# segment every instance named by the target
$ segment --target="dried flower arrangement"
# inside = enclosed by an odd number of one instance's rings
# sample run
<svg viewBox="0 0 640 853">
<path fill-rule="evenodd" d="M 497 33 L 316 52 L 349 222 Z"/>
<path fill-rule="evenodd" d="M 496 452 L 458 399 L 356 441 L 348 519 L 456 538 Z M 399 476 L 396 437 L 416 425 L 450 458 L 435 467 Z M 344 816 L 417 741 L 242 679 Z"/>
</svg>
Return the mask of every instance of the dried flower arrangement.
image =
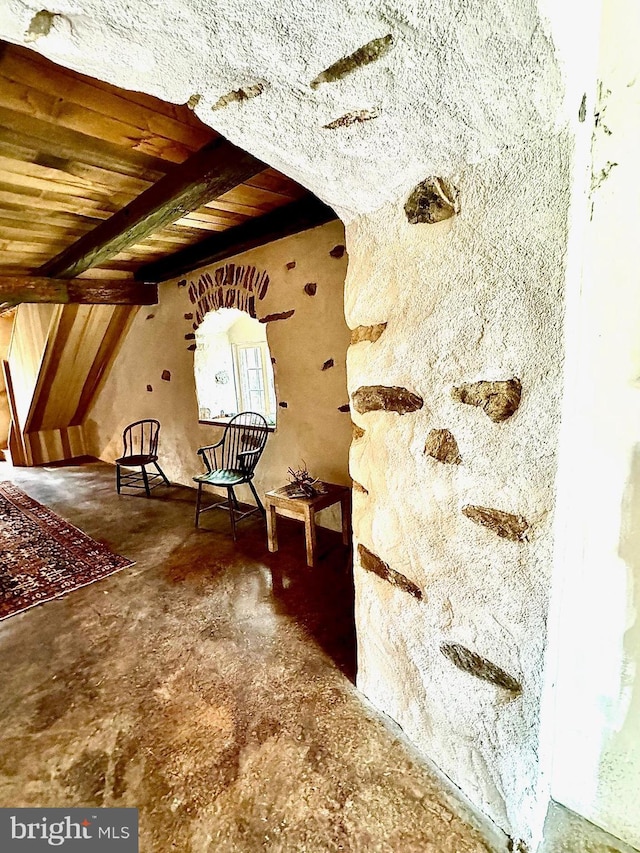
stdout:
<svg viewBox="0 0 640 853">
<path fill-rule="evenodd" d="M 306 464 L 303 459 L 302 465 L 299 469 L 295 470 L 289 467 L 288 472 L 290 480 L 290 485 L 287 490 L 289 497 L 305 497 L 310 498 L 322 494 L 326 491 L 323 483 L 309 473 Z"/>
</svg>

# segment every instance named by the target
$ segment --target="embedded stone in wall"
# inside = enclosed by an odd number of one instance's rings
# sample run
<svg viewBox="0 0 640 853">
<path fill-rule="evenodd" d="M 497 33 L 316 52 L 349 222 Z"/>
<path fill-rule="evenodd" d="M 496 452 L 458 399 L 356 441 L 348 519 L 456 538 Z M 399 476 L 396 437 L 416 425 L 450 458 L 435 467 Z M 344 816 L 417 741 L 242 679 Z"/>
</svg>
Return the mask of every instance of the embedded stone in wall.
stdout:
<svg viewBox="0 0 640 853">
<path fill-rule="evenodd" d="M 148 320 L 152 319 L 156 316 L 153 313 L 152 314 L 148 314 L 145 319 Z"/>
<path fill-rule="evenodd" d="M 330 358 L 323 363 L 322 370 L 325 371 L 333 367 L 334 367 L 334 359 Z"/>
<path fill-rule="evenodd" d="M 305 293 L 310 296 L 314 296 L 317 291 L 317 284 L 312 282 L 305 284 L 304 289 Z"/>
<path fill-rule="evenodd" d="M 191 332 L 193 333 L 188 333 L 184 335 L 185 340 L 194 340 L 196 336 L 195 333 Z"/>
<path fill-rule="evenodd" d="M 187 281 L 186 279 L 182 279 L 177 282 L 177 286 L 180 287 L 185 287 L 187 283 Z"/>
<path fill-rule="evenodd" d="M 350 404 L 348 403 L 342 405 L 338 407 L 338 411 L 345 413 L 350 412 Z"/>
<path fill-rule="evenodd" d="M 278 403 L 279 407 L 283 408 L 287 408 L 288 407 L 288 403 L 286 401 L 282 401 Z"/>
<path fill-rule="evenodd" d="M 296 261 L 291 261 L 286 264 L 286 269 L 289 270 L 290 270 L 296 267 Z"/>
<path fill-rule="evenodd" d="M 323 126 L 323 128 L 331 130 L 350 126 L 357 123 L 367 122 L 380 116 L 380 110 L 364 110 L 352 111 L 343 115 Z"/>
<path fill-rule="evenodd" d="M 295 309 L 291 309 L 291 310 L 283 312 L 270 314 L 262 318 L 258 318 L 260 323 L 267 323 L 282 320 L 288 319 L 295 313 Z"/>
<path fill-rule="evenodd" d="M 200 103 L 201 99 L 201 94 L 197 93 L 193 93 L 189 98 L 186 104 L 189 109 L 193 111 L 198 104 Z"/>
<path fill-rule="evenodd" d="M 393 36 L 389 34 L 381 38 L 374 39 L 361 47 L 353 53 L 339 60 L 320 73 L 310 84 L 311 88 L 317 88 L 320 84 L 337 81 L 352 73 L 358 68 L 368 64 L 380 58 L 390 50 L 393 44 Z"/>
<path fill-rule="evenodd" d="M 171 379 L 171 374 L 169 370 L 163 370 L 161 377 L 162 380 L 166 381 L 170 381 Z"/>
<path fill-rule="evenodd" d="M 374 574 L 402 590 L 408 593 L 417 599 L 422 601 L 423 595 L 422 590 L 412 581 L 402 574 L 393 569 L 379 557 L 360 543 L 358 546 L 358 552 L 362 568 Z"/>
<path fill-rule="evenodd" d="M 193 313 L 185 313 L 184 315 L 184 319 L 187 320 L 193 320 Z"/>
<path fill-rule="evenodd" d="M 482 408 L 489 418 L 496 423 L 505 421 L 515 413 L 520 405 L 522 388 L 520 380 L 516 378 L 507 380 L 495 381 L 481 381 L 469 383 L 454 387 L 451 392 L 453 399 L 466 404 Z"/>
<path fill-rule="evenodd" d="M 518 681 L 499 667 L 476 653 L 457 643 L 443 643 L 440 647 L 442 654 L 459 669 L 467 673 L 504 689 L 517 696 L 522 693 L 522 687 Z"/>
<path fill-rule="evenodd" d="M 460 464 L 462 460 L 456 440 L 452 433 L 447 429 L 432 429 L 427 437 L 425 445 L 425 453 L 437 460 L 446 464 Z"/>
<path fill-rule="evenodd" d="M 374 342 L 378 340 L 385 330 L 387 326 L 386 322 L 368 326 L 359 326 L 352 330 L 350 343 L 353 345 L 363 341 Z"/>
<path fill-rule="evenodd" d="M 221 109 L 231 103 L 238 102 L 254 98 L 263 93 L 267 87 L 266 83 L 259 82 L 254 85 L 240 88 L 232 91 L 220 97 L 211 108 L 214 111 Z"/>
<path fill-rule="evenodd" d="M 339 259 L 343 257 L 347 248 L 343 245 L 338 243 L 329 253 L 332 258 Z"/>
<path fill-rule="evenodd" d="M 354 407 L 360 414 L 373 411 L 395 412 L 401 415 L 422 409 L 424 399 L 405 388 L 396 386 L 377 386 L 362 386 L 356 390 L 352 396 Z"/>
<path fill-rule="evenodd" d="M 207 313 L 222 308 L 236 308 L 246 312 L 252 317 L 256 317 L 255 301 L 265 298 L 269 284 L 269 277 L 266 271 L 259 272 L 254 266 L 237 265 L 230 263 L 216 269 L 212 275 L 206 271 L 196 280 L 189 282 L 189 299 L 196 307 L 196 319 L 195 328 L 199 326 Z"/>
<path fill-rule="evenodd" d="M 47 10 L 41 10 L 34 15 L 24 36 L 24 42 L 29 43 L 33 42 L 49 34 L 51 30 L 56 17 L 63 17 L 56 13 L 53 13 Z"/>
<path fill-rule="evenodd" d="M 358 482 L 354 480 L 352 482 L 352 486 L 354 491 L 359 492 L 363 494 L 368 495 L 369 493 L 368 489 L 367 489 Z"/>
<path fill-rule="evenodd" d="M 526 533 L 530 527 L 524 517 L 492 508 L 472 505 L 465 505 L 462 509 L 463 514 L 475 523 L 488 528 L 501 537 L 517 542 L 526 541 Z"/>
<path fill-rule="evenodd" d="M 457 190 L 445 179 L 434 177 L 429 177 L 416 186 L 408 198 L 404 208 L 408 221 L 412 224 L 433 224 L 450 218 L 459 212 L 457 196 Z"/>
<path fill-rule="evenodd" d="M 194 351 L 197 349 L 197 345 L 195 343 L 190 345 L 187 348 L 188 351 Z"/>
<path fill-rule="evenodd" d="M 149 384 L 147 384 L 146 388 L 147 392 L 152 392 L 153 390 L 152 386 Z"/>
<path fill-rule="evenodd" d="M 353 440 L 357 440 L 363 437 L 366 431 L 356 424 L 352 422 L 352 430 Z"/>
<path fill-rule="evenodd" d="M 530 853 L 530 849 L 528 845 L 524 840 L 515 838 L 509 837 L 507 845 L 507 851 L 510 853 Z M 607 849 L 606 853 L 615 853 L 612 847 Z"/>
</svg>

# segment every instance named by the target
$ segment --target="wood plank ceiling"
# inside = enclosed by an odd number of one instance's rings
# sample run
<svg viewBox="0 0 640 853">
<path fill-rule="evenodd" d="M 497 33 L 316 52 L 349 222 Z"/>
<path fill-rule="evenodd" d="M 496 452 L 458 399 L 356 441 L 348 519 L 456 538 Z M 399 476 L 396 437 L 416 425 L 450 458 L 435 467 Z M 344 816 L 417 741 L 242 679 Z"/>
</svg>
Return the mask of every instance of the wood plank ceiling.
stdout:
<svg viewBox="0 0 640 853">
<path fill-rule="evenodd" d="M 143 94 L 126 91 L 63 68 L 26 49 L 0 42 L 0 273 L 7 275 L 34 274 L 41 266 L 133 200 L 218 135 L 200 121 L 186 105 L 172 105 Z M 115 256 L 80 274 L 83 279 L 131 279 L 139 266 L 156 261 L 203 240 L 214 232 L 222 232 L 309 195 L 306 190 L 273 169 L 268 168 Z"/>
</svg>

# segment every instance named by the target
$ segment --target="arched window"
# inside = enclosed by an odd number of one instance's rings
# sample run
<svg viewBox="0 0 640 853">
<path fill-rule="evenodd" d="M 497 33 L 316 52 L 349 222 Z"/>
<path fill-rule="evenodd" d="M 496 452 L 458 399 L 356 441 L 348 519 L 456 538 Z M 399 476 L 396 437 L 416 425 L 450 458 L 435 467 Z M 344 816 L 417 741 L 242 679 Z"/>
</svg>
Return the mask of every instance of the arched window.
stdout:
<svg viewBox="0 0 640 853">
<path fill-rule="evenodd" d="M 266 326 L 242 311 L 234 308 L 222 308 L 207 314 L 196 332 L 196 349 L 194 353 L 194 369 L 200 421 L 222 422 L 240 411 L 254 411 L 263 414 L 270 425 L 276 425 L 276 399 L 272 364 L 266 337 Z"/>
</svg>

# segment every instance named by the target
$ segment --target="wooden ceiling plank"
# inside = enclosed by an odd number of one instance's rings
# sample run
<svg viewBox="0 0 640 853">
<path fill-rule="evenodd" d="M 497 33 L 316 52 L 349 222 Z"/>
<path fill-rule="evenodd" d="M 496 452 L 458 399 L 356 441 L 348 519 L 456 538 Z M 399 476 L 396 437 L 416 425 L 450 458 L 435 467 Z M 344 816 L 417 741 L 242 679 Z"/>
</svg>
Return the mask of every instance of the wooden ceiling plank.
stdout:
<svg viewBox="0 0 640 853">
<path fill-rule="evenodd" d="M 76 280 L 58 279 L 39 276 L 9 276 L 0 269 L 0 302 L 27 303 L 84 304 L 132 305 L 149 305 L 157 303 L 157 284 L 131 280 L 127 281 L 118 279 L 104 280 L 94 283 L 87 280 Z"/>
<path fill-rule="evenodd" d="M 19 114 L 24 114 L 52 124 L 89 135 L 99 140 L 112 143 L 124 148 L 137 150 L 176 163 L 181 163 L 192 153 L 192 149 L 180 142 L 157 136 L 148 131 L 143 131 L 136 127 L 65 100 L 47 92 L 42 92 L 7 78 L 0 73 L 0 106 Z"/>
<path fill-rule="evenodd" d="M 22 113 L 18 113 L 0 106 L 0 140 L 14 141 L 18 139 L 29 139 L 31 146 L 37 145 L 40 151 L 52 156 L 76 160 L 90 164 L 113 169 L 127 175 L 155 181 L 172 170 L 173 165 L 166 160 L 95 138 L 87 133 L 72 130 Z"/>
<path fill-rule="evenodd" d="M 217 136 L 213 130 L 204 125 L 187 124 L 129 99 L 126 90 L 108 89 L 98 89 L 90 78 L 72 72 L 21 48 L 12 47 L 6 51 L 0 60 L 0 74 L 15 82 L 21 83 L 33 89 L 47 93 L 55 92 L 56 96 L 107 117 L 116 119 L 151 134 L 184 144 L 191 150 L 196 150 Z M 39 57 L 34 63 L 33 56 Z"/>
<path fill-rule="evenodd" d="M 155 263 L 141 266 L 135 273 L 137 280 L 166 281 L 205 266 L 213 264 L 256 247 L 317 226 L 336 219 L 336 213 L 314 196 L 308 197 L 285 206 L 218 234 L 214 234 L 193 245 Z"/>
<path fill-rule="evenodd" d="M 264 164 L 227 141 L 216 141 L 201 148 L 183 164 L 144 192 L 123 209 L 43 266 L 41 273 L 48 276 L 71 278 L 90 267 L 103 262 L 192 210 L 223 193 L 252 175 L 264 170 Z"/>
</svg>

